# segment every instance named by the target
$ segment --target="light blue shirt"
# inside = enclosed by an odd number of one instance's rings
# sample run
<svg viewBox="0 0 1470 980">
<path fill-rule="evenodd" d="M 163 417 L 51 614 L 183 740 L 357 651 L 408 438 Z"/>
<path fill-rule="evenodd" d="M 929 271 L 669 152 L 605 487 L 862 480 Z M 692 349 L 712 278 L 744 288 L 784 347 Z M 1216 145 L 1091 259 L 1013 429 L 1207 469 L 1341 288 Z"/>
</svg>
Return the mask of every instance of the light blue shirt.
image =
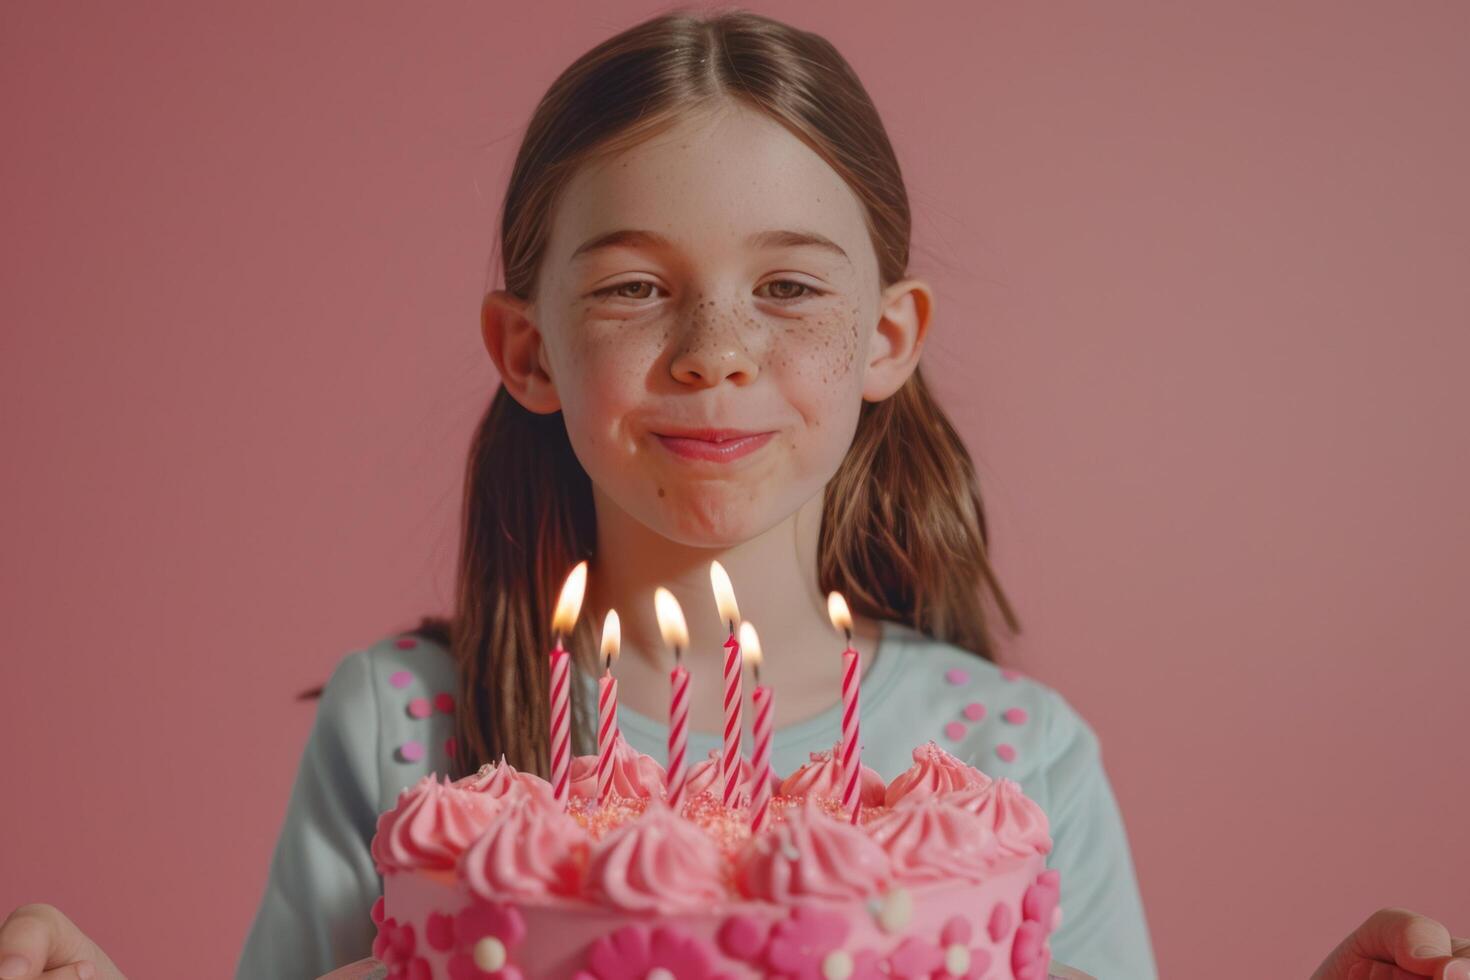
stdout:
<svg viewBox="0 0 1470 980">
<path fill-rule="evenodd" d="M 890 781 L 910 766 L 914 747 L 931 740 L 991 776 L 1013 778 L 1047 813 L 1054 845 L 1047 864 L 1061 872 L 1062 926 L 1051 936 L 1053 958 L 1104 980 L 1155 980 L 1157 973 L 1121 813 L 1103 767 L 1097 735 L 1056 690 L 897 623 L 883 622 L 879 647 L 861 683 L 863 763 Z M 309 980 L 369 955 L 376 930 L 369 913 L 383 886 L 369 851 L 379 813 L 394 806 L 400 791 L 432 772 L 451 772 L 447 741 L 453 736 L 452 715 L 439 709 L 421 718 L 409 713 L 412 700 L 457 692 L 455 663 L 446 649 L 417 637 L 394 635 L 342 658 L 327 683 L 294 782 L 262 897 L 237 967 L 236 980 Z M 773 732 L 772 766 L 787 774 L 839 740 L 840 704 L 821 714 Z M 621 731 L 632 746 L 662 761 L 666 753 L 667 725 L 624 707 L 618 712 Z M 691 765 L 720 744 L 713 733 L 689 733 Z M 596 680 L 583 677 L 583 695 L 591 695 Z"/>
</svg>

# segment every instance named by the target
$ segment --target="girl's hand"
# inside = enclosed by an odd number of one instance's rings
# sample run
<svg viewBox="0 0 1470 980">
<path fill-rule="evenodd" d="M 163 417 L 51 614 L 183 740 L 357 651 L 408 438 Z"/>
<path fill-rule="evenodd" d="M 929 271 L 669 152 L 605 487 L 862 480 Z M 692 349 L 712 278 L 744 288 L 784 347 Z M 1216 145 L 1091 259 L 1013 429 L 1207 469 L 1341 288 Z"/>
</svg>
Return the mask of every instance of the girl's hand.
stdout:
<svg viewBox="0 0 1470 980">
<path fill-rule="evenodd" d="M 1384 908 L 1374 913 L 1332 952 L 1312 976 L 1311 980 L 1417 980 L 1426 976 L 1439 980 L 1470 980 L 1470 939 L 1451 937 L 1445 926 L 1436 921 L 1401 908 Z"/>
<path fill-rule="evenodd" d="M 107 955 L 81 932 L 59 909 L 47 904 L 28 904 L 16 908 L 0 926 L 0 980 L 32 979 L 43 980 L 127 980 Z"/>
</svg>

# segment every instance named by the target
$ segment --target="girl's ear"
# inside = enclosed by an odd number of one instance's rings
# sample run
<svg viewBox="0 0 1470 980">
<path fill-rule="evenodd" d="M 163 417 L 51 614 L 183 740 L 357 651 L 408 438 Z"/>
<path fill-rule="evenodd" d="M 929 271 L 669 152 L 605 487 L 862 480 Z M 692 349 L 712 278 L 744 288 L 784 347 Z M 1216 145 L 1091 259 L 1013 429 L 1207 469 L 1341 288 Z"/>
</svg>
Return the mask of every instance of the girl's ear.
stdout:
<svg viewBox="0 0 1470 980">
<path fill-rule="evenodd" d="M 864 378 L 863 397 L 865 401 L 878 402 L 890 397 L 905 383 L 917 367 L 934 307 L 934 292 L 926 282 L 916 279 L 906 279 L 894 283 L 884 290 L 881 298 L 880 319 L 874 331 Z"/>
<path fill-rule="evenodd" d="M 530 303 L 503 290 L 495 290 L 487 294 L 482 304 L 481 323 L 483 342 L 508 391 L 520 404 L 533 413 L 550 414 L 560 410 L 561 406 L 550 372 L 542 336 L 531 316 Z"/>
</svg>

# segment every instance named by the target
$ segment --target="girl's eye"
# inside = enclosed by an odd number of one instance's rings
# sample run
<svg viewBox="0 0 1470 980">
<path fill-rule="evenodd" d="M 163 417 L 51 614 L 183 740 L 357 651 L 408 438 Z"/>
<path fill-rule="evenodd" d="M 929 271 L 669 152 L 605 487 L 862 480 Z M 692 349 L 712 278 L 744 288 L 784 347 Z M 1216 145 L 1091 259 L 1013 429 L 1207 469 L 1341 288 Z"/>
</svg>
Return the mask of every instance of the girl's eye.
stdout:
<svg viewBox="0 0 1470 980">
<path fill-rule="evenodd" d="M 776 295 L 771 298 L 781 301 L 789 301 L 802 299 L 811 296 L 823 295 L 823 291 L 814 288 L 802 282 L 793 280 L 774 280 L 766 284 L 773 287 L 778 286 L 797 287 L 804 292 L 793 292 L 789 290 L 782 290 Z"/>
<path fill-rule="evenodd" d="M 625 282 L 594 291 L 592 295 L 601 298 L 605 298 L 617 292 L 621 298 L 634 299 L 650 298 L 644 295 L 631 295 L 619 291 L 632 287 L 649 287 L 655 289 L 660 288 L 655 284 L 645 280 Z"/>
</svg>

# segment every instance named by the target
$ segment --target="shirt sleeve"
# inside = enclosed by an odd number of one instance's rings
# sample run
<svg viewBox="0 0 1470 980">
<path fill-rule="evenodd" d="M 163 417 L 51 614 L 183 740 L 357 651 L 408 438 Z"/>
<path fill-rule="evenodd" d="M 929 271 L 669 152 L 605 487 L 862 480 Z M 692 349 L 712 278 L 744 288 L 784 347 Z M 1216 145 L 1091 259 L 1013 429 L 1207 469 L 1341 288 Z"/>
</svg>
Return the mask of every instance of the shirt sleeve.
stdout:
<svg viewBox="0 0 1470 980">
<path fill-rule="evenodd" d="M 369 850 L 378 815 L 378 709 L 367 650 L 347 654 L 335 668 L 324 689 L 313 726 L 302 755 L 270 866 L 264 893 L 236 967 L 235 980 L 310 980 L 369 955 L 376 930 L 369 911 L 381 892 L 381 881 Z"/>
<path fill-rule="evenodd" d="M 1048 713 L 1047 746 L 1051 760 L 1044 775 L 1048 793 L 1047 812 L 1055 845 L 1047 865 L 1060 871 L 1062 923 L 1051 939 L 1053 959 L 1103 980 L 1157 980 L 1157 970 L 1123 819 L 1102 763 L 1099 740 L 1089 724 L 1054 690 L 1055 708 Z"/>
</svg>

